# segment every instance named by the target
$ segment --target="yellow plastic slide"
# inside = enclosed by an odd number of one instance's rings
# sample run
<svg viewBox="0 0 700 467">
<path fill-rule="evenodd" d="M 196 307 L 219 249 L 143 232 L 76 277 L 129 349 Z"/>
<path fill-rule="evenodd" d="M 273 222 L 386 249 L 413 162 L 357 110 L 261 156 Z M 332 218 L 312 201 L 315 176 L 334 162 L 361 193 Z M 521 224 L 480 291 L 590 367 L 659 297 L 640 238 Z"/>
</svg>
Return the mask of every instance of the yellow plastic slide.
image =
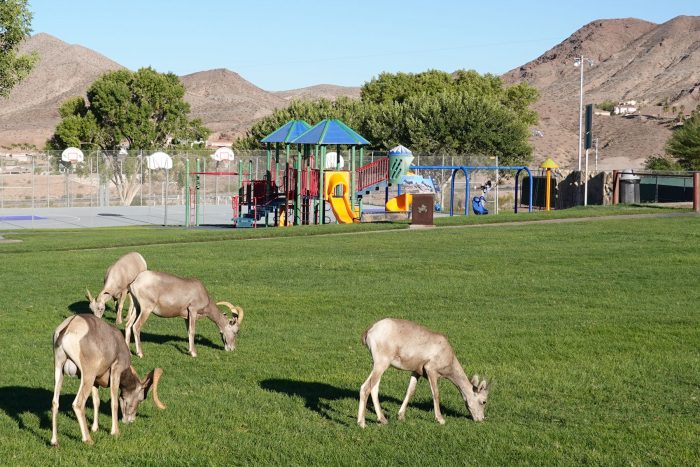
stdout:
<svg viewBox="0 0 700 467">
<path fill-rule="evenodd" d="M 412 195 L 404 193 L 404 194 L 398 196 L 390 199 L 385 203 L 385 210 L 395 212 L 408 211 L 410 206 L 412 202 Z"/>
<path fill-rule="evenodd" d="M 349 172 L 345 171 L 326 171 L 324 175 L 325 197 L 329 202 L 335 217 L 339 223 L 352 223 L 358 221 L 353 212 L 350 202 Z M 335 190 L 338 185 L 342 186 L 343 193 L 341 197 L 335 197 Z"/>
</svg>

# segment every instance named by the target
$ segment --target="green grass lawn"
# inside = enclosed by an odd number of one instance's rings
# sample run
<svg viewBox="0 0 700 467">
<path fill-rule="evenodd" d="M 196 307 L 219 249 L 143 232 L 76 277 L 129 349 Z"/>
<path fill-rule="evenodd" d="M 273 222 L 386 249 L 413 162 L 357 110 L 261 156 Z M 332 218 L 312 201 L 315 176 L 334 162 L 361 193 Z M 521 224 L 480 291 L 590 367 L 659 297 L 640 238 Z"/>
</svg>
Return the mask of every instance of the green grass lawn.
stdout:
<svg viewBox="0 0 700 467">
<path fill-rule="evenodd" d="M 0 244 L 0 350 L 0 465 L 194 465 L 249 464 L 512 465 L 633 464 L 698 465 L 700 447 L 700 215 L 680 217 L 599 219 L 560 223 L 515 223 L 487 228 L 442 228 L 409 231 L 401 224 L 305 227 L 285 229 L 192 231 L 150 228 L 4 232 L 3 237 L 23 239 L 22 243 Z M 227 300 L 244 307 L 246 315 L 235 352 L 224 352 L 217 328 L 206 319 L 197 323 L 197 359 L 188 356 L 184 321 L 151 316 L 141 332 L 145 358 L 132 360 L 141 377 L 156 365 L 165 370 L 158 393 L 168 409 L 159 411 L 149 399 L 141 405 L 135 424 L 120 425 L 121 437 L 111 438 L 108 391 L 103 390 L 99 429 L 93 446 L 83 445 L 71 406 L 79 381 L 65 379 L 59 417 L 59 448 L 49 447 L 53 376 L 52 331 L 66 316 L 87 310 L 85 287 L 97 293 L 107 266 L 120 255 L 135 250 L 143 254 L 151 269 L 202 279 L 215 300 Z M 390 424 L 380 427 L 370 407 L 364 431 L 356 425 L 359 388 L 371 369 L 371 358 L 359 337 L 372 322 L 386 316 L 415 320 L 447 335 L 468 374 L 478 373 L 494 382 L 484 423 L 472 422 L 457 390 L 445 379 L 440 383 L 445 426 L 435 423 L 428 381 L 421 380 L 404 422 L 395 419 L 410 374 L 391 369 L 384 374 L 379 395 Z M 479 222 L 527 220 L 621 213 L 659 213 L 659 209 L 592 209 L 568 213 L 486 216 Z M 439 226 L 478 222 L 476 216 L 436 220 Z M 115 321 L 111 304 L 104 318 Z"/>
</svg>

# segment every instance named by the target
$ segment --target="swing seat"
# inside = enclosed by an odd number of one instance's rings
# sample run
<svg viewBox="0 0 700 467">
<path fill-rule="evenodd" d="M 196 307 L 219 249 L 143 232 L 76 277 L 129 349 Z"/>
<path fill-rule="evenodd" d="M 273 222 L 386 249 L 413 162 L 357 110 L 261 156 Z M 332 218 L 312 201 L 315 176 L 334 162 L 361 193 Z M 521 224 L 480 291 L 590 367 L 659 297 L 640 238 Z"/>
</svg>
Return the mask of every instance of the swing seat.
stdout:
<svg viewBox="0 0 700 467">
<path fill-rule="evenodd" d="M 488 214 L 488 210 L 485 205 L 486 200 L 485 200 L 484 196 L 475 196 L 472 201 L 472 207 L 474 214 L 479 215 L 483 215 Z"/>
</svg>

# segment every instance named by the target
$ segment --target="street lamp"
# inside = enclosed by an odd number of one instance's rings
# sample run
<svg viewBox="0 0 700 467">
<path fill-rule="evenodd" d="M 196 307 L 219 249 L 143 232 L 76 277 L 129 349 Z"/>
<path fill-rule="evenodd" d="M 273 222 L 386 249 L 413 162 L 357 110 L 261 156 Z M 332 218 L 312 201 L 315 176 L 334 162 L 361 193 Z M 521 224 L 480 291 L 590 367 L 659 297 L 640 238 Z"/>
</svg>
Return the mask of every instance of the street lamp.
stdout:
<svg viewBox="0 0 700 467">
<path fill-rule="evenodd" d="M 574 59 L 574 66 L 580 67 L 580 94 L 579 117 L 579 125 L 578 148 L 578 171 L 581 172 L 582 147 L 583 105 L 583 91 L 584 69 L 584 64 L 587 62 L 591 67 L 593 64 L 593 60 L 585 57 L 581 56 Z"/>
</svg>

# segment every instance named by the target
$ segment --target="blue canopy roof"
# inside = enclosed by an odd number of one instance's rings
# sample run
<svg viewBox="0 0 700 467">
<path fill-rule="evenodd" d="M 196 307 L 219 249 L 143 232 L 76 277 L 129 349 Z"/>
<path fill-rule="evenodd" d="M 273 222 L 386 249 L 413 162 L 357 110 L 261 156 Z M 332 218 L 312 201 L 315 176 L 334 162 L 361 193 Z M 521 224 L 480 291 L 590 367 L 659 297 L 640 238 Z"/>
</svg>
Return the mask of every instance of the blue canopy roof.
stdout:
<svg viewBox="0 0 700 467">
<path fill-rule="evenodd" d="M 411 151 L 405 147 L 401 145 L 399 145 L 389 150 L 389 156 L 401 156 L 412 155 Z"/>
<path fill-rule="evenodd" d="M 325 145 L 330 144 L 361 145 L 368 145 L 369 143 L 366 139 L 344 124 L 341 120 L 335 119 L 325 119 L 320 122 L 295 139 L 292 143 Z"/>
<path fill-rule="evenodd" d="M 264 143 L 291 143 L 296 138 L 312 127 L 306 122 L 302 120 L 291 120 L 261 140 Z"/>
</svg>

